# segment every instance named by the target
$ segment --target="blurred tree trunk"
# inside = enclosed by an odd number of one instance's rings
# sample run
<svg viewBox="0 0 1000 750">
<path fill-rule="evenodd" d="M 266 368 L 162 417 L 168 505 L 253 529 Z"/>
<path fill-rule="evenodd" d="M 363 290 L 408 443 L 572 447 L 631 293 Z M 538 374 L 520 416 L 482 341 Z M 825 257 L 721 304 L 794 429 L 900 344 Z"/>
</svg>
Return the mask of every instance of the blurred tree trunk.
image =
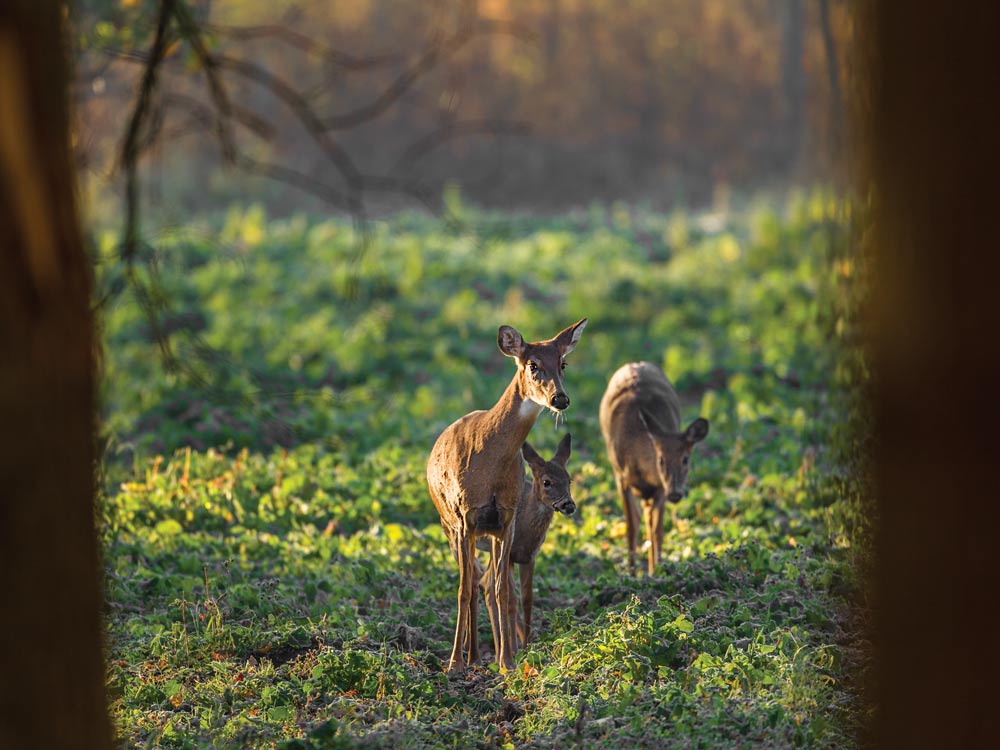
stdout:
<svg viewBox="0 0 1000 750">
<path fill-rule="evenodd" d="M 598 9 L 588 6 L 583 6 L 576 15 L 579 23 L 579 32 L 583 48 L 586 52 L 586 71 L 580 71 L 581 88 L 586 91 L 589 99 L 598 102 L 606 102 L 608 93 L 607 78 L 608 66 L 602 56 L 602 47 L 598 33 L 599 17 Z M 607 135 L 607 119 L 602 111 L 595 119 L 598 124 L 597 133 L 602 136 Z"/>
<path fill-rule="evenodd" d="M 647 34 L 642 33 L 643 29 L 635 29 L 629 45 L 631 56 L 638 70 L 644 72 L 639 90 L 639 99 L 635 104 L 636 126 L 628 147 L 632 172 L 638 180 L 643 180 L 659 164 L 660 152 L 659 127 L 663 119 L 661 112 L 662 99 L 657 89 L 658 78 L 664 74 L 657 69 L 648 48 Z"/>
<path fill-rule="evenodd" d="M 94 512 L 94 372 L 89 270 L 78 223 L 69 140 L 68 74 L 62 25 L 64 6 L 52 0 L 5 0 L 0 5 L 0 357 L 0 570 L 4 575 L 0 643 L 0 748 L 109 748 L 111 743 L 104 689 L 100 576 Z"/>
<path fill-rule="evenodd" d="M 924 0 L 905 3 L 865 0 L 861 22 L 866 79 L 861 95 L 875 218 L 870 235 L 876 290 L 870 297 L 874 337 L 875 413 L 878 436 L 874 466 L 879 518 L 876 554 L 876 679 L 870 699 L 876 711 L 874 739 L 880 748 L 995 748 L 1000 731 L 997 708 L 999 661 L 997 645 L 1000 583 L 997 426 L 1000 422 L 997 393 L 1000 376 L 996 183 L 1000 169 L 995 99 L 1000 87 L 1000 5 L 994 0 L 967 0 L 959 8 Z"/>
<path fill-rule="evenodd" d="M 819 5 L 820 23 L 826 62 L 830 102 L 829 106 L 830 126 L 829 151 L 835 171 L 842 153 L 843 140 L 843 101 L 840 81 L 839 62 L 830 15 L 829 0 L 820 0 Z"/>
<path fill-rule="evenodd" d="M 554 75 L 560 53 L 561 11 L 560 0 L 548 0 L 546 7 L 543 37 L 544 41 L 544 59 L 546 76 L 550 77 Z"/>
<path fill-rule="evenodd" d="M 803 61 L 804 40 L 803 0 L 780 0 L 783 6 L 780 13 L 781 23 L 781 69 L 784 121 L 786 170 L 791 176 L 798 169 L 801 159 L 806 121 L 805 112 L 805 77 Z"/>
</svg>

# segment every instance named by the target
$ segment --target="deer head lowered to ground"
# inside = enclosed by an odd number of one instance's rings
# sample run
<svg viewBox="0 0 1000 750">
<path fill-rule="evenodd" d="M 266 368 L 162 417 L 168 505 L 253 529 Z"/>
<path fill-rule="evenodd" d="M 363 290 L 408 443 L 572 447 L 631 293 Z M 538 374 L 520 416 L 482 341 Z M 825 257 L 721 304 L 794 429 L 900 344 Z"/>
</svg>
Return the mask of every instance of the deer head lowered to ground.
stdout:
<svg viewBox="0 0 1000 750">
<path fill-rule="evenodd" d="M 576 506 L 571 495 L 571 479 L 566 469 L 571 450 L 571 436 L 567 433 L 560 443 L 551 461 L 546 461 L 525 441 L 521 453 L 531 469 L 532 479 L 525 477 L 521 501 L 516 512 L 514 537 L 508 572 L 511 594 L 508 604 L 508 617 L 515 626 L 520 644 L 526 644 L 530 641 L 533 597 L 533 575 L 536 558 L 556 510 L 568 516 L 575 512 Z M 498 611 L 492 566 L 482 577 L 480 582 L 495 633 Z M 518 618 L 518 599 L 513 594 L 513 563 L 518 564 L 521 593 L 521 613 L 524 618 Z"/>
<path fill-rule="evenodd" d="M 571 403 L 563 388 L 564 357 L 574 349 L 587 322 L 585 318 L 549 340 L 527 343 L 513 327 L 500 326 L 497 343 L 501 351 L 515 360 L 518 370 L 497 403 L 489 410 L 471 412 L 450 425 L 437 440 L 427 462 L 428 487 L 459 569 L 458 612 L 454 643 L 447 669 L 454 672 L 479 659 L 476 623 L 478 599 L 475 548 L 477 537 L 490 537 L 493 594 L 497 602 L 510 601 L 510 575 L 496 573 L 508 569 L 514 534 L 515 512 L 520 501 L 525 477 L 521 447 L 543 408 L 561 412 Z M 499 607 L 493 634 L 501 670 L 513 669 L 516 646 L 513 627 L 505 607 Z"/>
<path fill-rule="evenodd" d="M 601 428 L 625 513 L 630 569 L 635 572 L 635 555 L 639 531 L 639 510 L 632 495 L 633 489 L 642 500 L 649 549 L 648 574 L 652 575 L 661 555 L 663 532 L 663 512 L 666 501 L 677 503 L 684 495 L 691 454 L 695 445 L 707 436 L 710 424 L 703 418 L 696 419 L 684 430 L 680 430 L 680 406 L 677 394 L 664 373 L 650 362 L 625 364 L 614 373 L 602 398 L 599 415 Z"/>
</svg>

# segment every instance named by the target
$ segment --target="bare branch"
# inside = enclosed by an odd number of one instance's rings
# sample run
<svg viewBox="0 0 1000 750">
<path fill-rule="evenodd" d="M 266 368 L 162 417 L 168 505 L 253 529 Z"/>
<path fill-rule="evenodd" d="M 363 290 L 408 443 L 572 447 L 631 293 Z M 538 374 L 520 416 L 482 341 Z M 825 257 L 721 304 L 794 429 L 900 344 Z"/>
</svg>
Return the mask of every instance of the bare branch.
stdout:
<svg viewBox="0 0 1000 750">
<path fill-rule="evenodd" d="M 259 66 L 244 60 L 221 55 L 214 58 L 217 64 L 261 85 L 286 103 L 340 173 L 353 191 L 360 189 L 361 173 L 348 154 L 337 142 L 326 133 L 322 122 L 304 97 L 288 83 Z"/>
<path fill-rule="evenodd" d="M 482 119 L 466 121 L 451 122 L 426 134 L 409 145 L 397 160 L 392 171 L 403 169 L 422 158 L 435 149 L 456 138 L 482 135 L 489 136 L 512 135 L 523 135 L 530 132 L 530 127 L 526 122 Z"/>
<path fill-rule="evenodd" d="M 299 171 L 283 165 L 260 161 L 240 153 L 237 164 L 246 172 L 288 184 L 317 197 L 336 207 L 346 210 L 353 210 L 358 198 L 353 198 L 339 189 L 315 179 Z"/>
<path fill-rule="evenodd" d="M 436 211 L 437 205 L 430 188 L 424 183 L 419 181 L 395 176 L 365 175 L 363 185 L 365 190 L 371 192 L 394 193 L 405 195 L 419 202 L 431 212 Z"/>
<path fill-rule="evenodd" d="M 198 114 L 193 114 L 179 124 L 168 127 L 164 127 L 158 135 L 157 142 L 161 144 L 181 139 L 185 137 L 202 133 L 211 128 L 212 121 L 209 117 L 208 119 Z"/>
<path fill-rule="evenodd" d="M 417 83 L 419 79 L 479 36 L 490 34 L 530 35 L 515 23 L 478 19 L 474 2 L 464 2 L 456 32 L 434 36 L 417 56 L 393 54 L 357 57 L 330 48 L 298 32 L 278 26 L 225 27 L 204 25 L 192 15 L 188 0 L 159 0 L 155 33 L 148 53 L 105 49 L 110 58 L 143 65 L 140 86 L 127 126 L 120 155 L 126 179 L 124 230 L 121 255 L 126 262 L 125 279 L 140 306 L 167 371 L 182 372 L 188 382 L 202 388 L 218 390 L 213 370 L 220 354 L 192 332 L 184 343 L 172 342 L 172 331 L 163 320 L 170 304 L 159 279 L 156 252 L 139 251 L 140 188 L 138 174 L 140 156 L 155 145 L 203 129 L 211 129 L 218 140 L 224 160 L 246 173 L 277 181 L 314 196 L 352 216 L 359 242 L 352 264 L 356 269 L 372 240 L 365 199 L 372 194 L 394 194 L 411 198 L 433 212 L 440 210 L 429 186 L 407 175 L 366 175 L 331 131 L 352 128 L 379 117 Z M 351 111 L 324 119 L 318 115 L 309 94 L 254 61 L 230 56 L 212 48 L 206 29 L 239 40 L 271 38 L 322 59 L 336 73 L 395 66 L 393 80 L 368 103 Z M 241 150 L 241 127 L 268 141 L 280 133 L 266 118 L 231 100 L 232 74 L 261 87 L 286 106 L 333 167 L 335 185 L 286 165 L 260 160 Z M 450 139 L 471 135 L 501 135 L 527 132 L 527 125 L 518 122 L 478 120 L 450 123 L 423 136 L 405 148 L 396 166 L 408 166 Z M 199 61 L 207 93 L 198 86 L 193 94 L 162 90 L 168 72 L 191 79 L 179 58 L 167 59 L 172 40 L 183 40 Z M 359 294 L 356 275 L 348 281 L 353 294 Z M 444 220 L 454 226 L 461 220 L 445 213 Z"/>
<path fill-rule="evenodd" d="M 483 34 L 502 33 L 525 36 L 526 31 L 515 23 L 482 19 L 465 20 L 456 33 L 432 44 L 372 102 L 349 113 L 324 120 L 318 116 L 306 97 L 288 82 L 250 61 L 210 52 L 204 42 L 202 31 L 183 5 L 166 0 L 160 10 L 167 9 L 177 21 L 180 33 L 191 45 L 202 64 L 215 110 L 213 120 L 225 159 L 231 163 L 253 164 L 253 172 L 271 174 L 315 194 L 328 197 L 334 205 L 343 205 L 345 200 L 353 210 L 360 210 L 363 190 L 403 192 L 430 207 L 432 203 L 425 185 L 396 177 L 363 175 L 347 152 L 327 131 L 354 127 L 383 113 L 433 67 L 466 45 L 472 39 Z M 230 122 L 235 119 L 263 138 L 275 131 L 261 118 L 246 110 L 232 105 L 219 72 L 223 68 L 262 86 L 286 104 L 344 179 L 349 192 L 333 191 L 331 186 L 313 181 L 305 175 L 274 165 L 263 165 L 239 154 Z M 427 135 L 405 151 L 399 163 L 410 163 L 449 138 L 476 133 L 522 132 L 521 125 L 507 123 L 491 124 L 483 122 L 451 126 Z M 259 26 L 233 30 L 234 34 L 246 37 L 276 36 L 303 48 L 315 49 L 316 42 L 293 31 L 273 26 Z M 148 76 L 153 56 L 110 51 L 126 60 L 145 62 Z M 361 63 L 352 57 L 347 63 Z"/>
<path fill-rule="evenodd" d="M 309 54 L 317 55 L 329 65 L 350 72 L 354 72 L 401 63 L 405 58 L 401 55 L 389 53 L 367 57 L 357 57 L 323 44 L 295 30 L 279 25 L 231 26 L 214 24 L 205 26 L 210 30 L 233 39 L 246 40 L 265 38 L 274 38 Z"/>
<path fill-rule="evenodd" d="M 264 140 L 271 140 L 275 137 L 276 129 L 272 124 L 252 111 L 230 101 L 229 106 L 229 114 L 236 122 L 241 124 L 260 138 Z M 209 121 L 214 122 L 215 118 L 215 113 L 208 105 L 192 96 L 176 92 L 161 94 L 161 104 L 165 109 L 171 104 L 193 111 L 197 109 L 205 113 Z M 101 50 L 103 54 L 123 62 L 147 66 L 150 59 L 146 54 L 106 47 Z M 166 66 L 166 61 L 159 66 L 163 70 Z"/>
<path fill-rule="evenodd" d="M 126 218 L 122 254 L 130 266 L 134 260 L 138 245 L 139 207 L 137 166 L 142 147 L 140 139 L 151 109 L 153 96 L 157 85 L 158 71 L 167 51 L 170 20 L 174 10 L 175 0 L 162 0 L 157 18 L 156 29 L 140 88 L 129 122 L 123 144 L 121 157 L 126 176 Z"/>
<path fill-rule="evenodd" d="M 350 112 L 326 118 L 321 122 L 324 128 L 330 130 L 350 129 L 377 117 L 387 110 L 411 88 L 424 75 L 442 61 L 452 56 L 473 39 L 479 36 L 491 34 L 506 34 L 522 37 L 529 34 L 521 25 L 511 22 L 483 19 L 462 26 L 454 35 L 432 43 L 417 59 L 412 65 L 405 70 L 371 102 Z"/>
<path fill-rule="evenodd" d="M 190 43 L 201 63 L 208 83 L 211 97 L 218 113 L 216 120 L 218 137 L 225 161 L 235 164 L 236 158 L 236 145 L 230 122 L 232 111 L 228 95 L 217 72 L 217 59 L 210 53 L 205 44 L 199 26 L 191 17 L 183 4 L 175 5 L 174 12 L 181 35 Z"/>
<path fill-rule="evenodd" d="M 231 103 L 231 109 L 230 113 L 234 121 L 242 125 L 263 140 L 273 140 L 276 130 L 272 124 L 252 111 Z M 171 93 L 163 96 L 162 103 L 165 108 L 171 105 L 184 108 L 190 112 L 200 114 L 206 124 L 214 122 L 215 112 L 209 105 L 194 97 L 181 93 Z"/>
</svg>

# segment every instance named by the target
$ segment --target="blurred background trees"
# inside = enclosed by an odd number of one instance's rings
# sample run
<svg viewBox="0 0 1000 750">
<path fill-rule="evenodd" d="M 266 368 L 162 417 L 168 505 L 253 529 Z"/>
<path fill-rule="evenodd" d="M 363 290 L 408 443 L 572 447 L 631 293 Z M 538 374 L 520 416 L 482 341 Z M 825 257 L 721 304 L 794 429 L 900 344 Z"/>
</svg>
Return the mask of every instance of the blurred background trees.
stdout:
<svg viewBox="0 0 1000 750">
<path fill-rule="evenodd" d="M 421 182 L 433 196 L 450 182 L 476 202 L 493 206 L 554 210 L 597 200 L 644 200 L 658 206 L 703 205 L 731 194 L 825 180 L 838 169 L 842 83 L 847 73 L 845 50 L 853 34 L 848 4 L 843 0 L 614 0 L 468 0 L 354 0 L 345 3 L 240 1 L 184 3 L 204 31 L 206 45 L 217 54 L 250 62 L 295 87 L 321 117 L 332 117 L 331 130 L 362 172 Z M 220 172 L 213 120 L 204 115 L 212 97 L 198 74 L 203 62 L 176 38 L 166 50 L 161 96 L 154 106 L 160 139 L 149 154 L 147 166 L 157 193 L 177 208 L 225 203 L 255 190 L 275 210 L 302 206 L 302 196 Z M 99 178 L 111 174 L 122 135 L 123 113 L 128 111 L 154 31 L 158 3 L 151 0 L 84 0 L 77 6 L 77 41 L 81 49 L 76 90 L 80 108 L 78 147 L 90 175 Z M 255 158 L 279 162 L 321 181 L 331 172 L 293 108 L 262 81 L 232 68 L 220 72 L 239 111 L 234 130 Z M 361 124 L 341 115 L 388 103 Z M 471 19 L 494 25 L 488 29 L 463 27 Z"/>
</svg>

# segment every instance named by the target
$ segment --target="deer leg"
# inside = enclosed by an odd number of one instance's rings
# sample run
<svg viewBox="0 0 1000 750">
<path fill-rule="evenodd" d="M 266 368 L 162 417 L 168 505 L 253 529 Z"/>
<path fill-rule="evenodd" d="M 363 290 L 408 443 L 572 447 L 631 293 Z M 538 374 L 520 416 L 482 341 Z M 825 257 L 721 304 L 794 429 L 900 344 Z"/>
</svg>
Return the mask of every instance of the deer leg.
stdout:
<svg viewBox="0 0 1000 750">
<path fill-rule="evenodd" d="M 509 562 L 507 568 L 509 597 L 508 606 L 508 622 L 510 623 L 511 643 L 512 651 L 515 655 L 520 647 L 517 631 L 519 615 L 519 603 L 514 578 L 514 566 L 513 562 Z"/>
<path fill-rule="evenodd" d="M 478 663 L 480 656 L 478 638 L 478 611 L 479 593 L 477 589 L 480 578 L 480 564 L 476 558 L 475 542 L 473 541 L 472 548 L 473 576 L 472 580 L 469 613 L 469 622 L 467 634 L 468 650 L 468 664 L 472 665 Z"/>
<path fill-rule="evenodd" d="M 492 560 L 494 589 L 499 617 L 499 651 L 496 656 L 502 673 L 514 670 L 514 650 L 512 644 L 513 631 L 508 615 L 509 611 L 510 583 L 509 559 L 514 527 L 512 522 L 507 530 L 503 539 L 494 538 Z"/>
<path fill-rule="evenodd" d="M 473 565 L 474 543 L 473 537 L 463 529 L 458 538 L 456 548 L 459 570 L 458 607 L 458 614 L 453 649 L 448 663 L 447 672 L 456 672 L 464 668 L 466 664 L 463 654 L 463 650 L 469 633 L 469 625 L 470 603 L 474 582 L 474 569 Z"/>
<path fill-rule="evenodd" d="M 650 569 L 650 575 L 652 575 L 655 567 L 660 563 L 661 559 L 664 530 L 663 525 L 663 521 L 666 499 L 662 491 L 659 491 L 654 499 L 654 503 L 652 507 L 651 532 Z"/>
<path fill-rule="evenodd" d="M 626 525 L 626 536 L 629 553 L 629 566 L 631 575 L 635 575 L 636 565 L 636 550 L 638 542 L 639 525 L 638 510 L 635 506 L 629 489 L 624 484 L 620 475 L 616 471 L 615 476 L 616 483 L 622 502 Z"/>
<path fill-rule="evenodd" d="M 475 580 L 479 582 L 478 585 L 482 588 L 483 570 L 483 566 L 478 557 L 477 557 L 474 564 L 475 572 Z M 464 647 L 468 653 L 468 651 L 472 645 L 469 641 L 469 633 L 465 633 L 465 642 Z M 478 599 L 478 596 L 474 596 L 473 599 Z M 473 628 L 469 629 L 473 631 Z"/>
<path fill-rule="evenodd" d="M 494 642 L 494 654 L 500 654 L 499 633 L 499 615 L 497 603 L 495 596 L 495 587 L 493 577 L 493 565 L 491 560 L 490 564 L 481 574 L 479 580 L 479 586 L 482 590 L 488 613 Z"/>
<path fill-rule="evenodd" d="M 655 571 L 656 556 L 655 525 L 655 520 L 654 518 L 656 503 L 655 499 L 644 499 L 642 505 L 648 543 L 647 572 L 649 576 L 653 575 Z"/>
<path fill-rule="evenodd" d="M 521 590 L 521 596 L 523 615 L 523 622 L 518 622 L 519 635 L 521 639 L 522 644 L 526 645 L 530 641 L 531 631 L 531 620 L 533 601 L 533 581 L 534 559 L 531 562 L 519 564 L 519 575 Z"/>
</svg>

